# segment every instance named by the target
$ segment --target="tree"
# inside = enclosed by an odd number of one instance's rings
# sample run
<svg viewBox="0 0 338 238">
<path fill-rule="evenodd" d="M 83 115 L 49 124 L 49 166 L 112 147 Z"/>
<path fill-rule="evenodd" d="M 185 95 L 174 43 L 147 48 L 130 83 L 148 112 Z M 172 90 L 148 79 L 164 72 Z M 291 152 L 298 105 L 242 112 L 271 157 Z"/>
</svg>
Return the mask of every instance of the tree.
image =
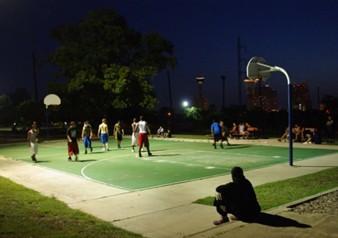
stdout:
<svg viewBox="0 0 338 238">
<path fill-rule="evenodd" d="M 156 33 L 142 34 L 131 29 L 127 24 L 124 18 L 112 10 L 99 10 L 90 13 L 81 21 L 77 24 L 60 26 L 52 31 L 52 36 L 57 40 L 60 45 L 50 57 L 51 62 L 58 66 L 58 76 L 66 79 L 68 83 L 67 86 L 68 93 L 78 96 L 86 107 L 97 107 L 98 103 L 104 103 L 116 109 L 134 108 L 153 109 L 157 102 L 153 87 L 150 80 L 159 72 L 164 69 L 175 65 L 175 59 L 173 55 L 173 45 Z"/>
<path fill-rule="evenodd" d="M 328 113 L 334 114 L 334 115 L 338 114 L 338 97 L 336 96 L 330 95 L 326 95 L 322 98 L 321 103 L 326 106 L 325 107 Z"/>
</svg>

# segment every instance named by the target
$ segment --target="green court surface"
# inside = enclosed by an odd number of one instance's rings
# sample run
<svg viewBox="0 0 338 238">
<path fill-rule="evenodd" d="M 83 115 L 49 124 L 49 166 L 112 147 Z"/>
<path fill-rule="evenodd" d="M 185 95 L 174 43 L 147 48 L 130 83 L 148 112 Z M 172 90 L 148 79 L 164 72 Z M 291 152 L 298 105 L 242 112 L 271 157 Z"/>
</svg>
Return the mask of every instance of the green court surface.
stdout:
<svg viewBox="0 0 338 238">
<path fill-rule="evenodd" d="M 39 152 L 37 157 L 39 161 L 36 165 L 50 168 L 70 173 L 107 184 L 111 186 L 129 190 L 148 189 L 154 187 L 162 186 L 210 177 L 228 174 L 230 170 L 233 166 L 240 166 L 246 170 L 263 167 L 279 163 L 288 163 L 288 148 L 252 145 L 239 145 L 225 146 L 223 150 L 219 148 L 215 150 L 210 143 L 196 142 L 178 142 L 162 140 L 151 140 L 151 149 L 154 156 L 148 157 L 146 152 L 143 152 L 144 157 L 138 158 L 136 153 L 131 152 L 130 144 L 130 140 L 124 139 L 121 150 L 116 148 L 116 143 L 110 140 L 110 146 L 111 150 L 107 152 L 102 152 L 100 143 L 96 141 L 93 143 L 94 147 L 93 153 L 84 154 L 82 144 L 79 143 L 80 149 L 79 162 L 67 162 L 67 148 L 65 140 L 41 143 L 39 145 Z M 0 154 L 8 158 L 33 163 L 30 159 L 30 152 L 27 143 L 15 144 L 0 145 Z M 333 153 L 337 153 L 337 150 L 321 149 L 306 149 L 294 148 L 294 161 L 301 160 Z"/>
</svg>

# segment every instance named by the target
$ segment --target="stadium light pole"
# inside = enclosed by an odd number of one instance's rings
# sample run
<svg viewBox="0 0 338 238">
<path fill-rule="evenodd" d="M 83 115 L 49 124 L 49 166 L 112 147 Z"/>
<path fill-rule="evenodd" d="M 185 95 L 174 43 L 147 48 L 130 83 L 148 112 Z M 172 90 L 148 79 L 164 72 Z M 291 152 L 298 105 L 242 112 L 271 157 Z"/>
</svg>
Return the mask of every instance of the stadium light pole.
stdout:
<svg viewBox="0 0 338 238">
<path fill-rule="evenodd" d="M 293 167 L 293 152 L 292 129 L 293 120 L 292 111 L 292 86 L 290 78 L 286 70 L 278 66 L 274 66 L 268 65 L 265 62 L 264 58 L 260 57 L 254 57 L 249 60 L 249 61 L 247 65 L 247 77 L 252 80 L 265 80 L 269 77 L 271 72 L 279 72 L 283 73 L 287 80 L 288 90 L 288 118 L 289 150 L 289 165 Z"/>
</svg>

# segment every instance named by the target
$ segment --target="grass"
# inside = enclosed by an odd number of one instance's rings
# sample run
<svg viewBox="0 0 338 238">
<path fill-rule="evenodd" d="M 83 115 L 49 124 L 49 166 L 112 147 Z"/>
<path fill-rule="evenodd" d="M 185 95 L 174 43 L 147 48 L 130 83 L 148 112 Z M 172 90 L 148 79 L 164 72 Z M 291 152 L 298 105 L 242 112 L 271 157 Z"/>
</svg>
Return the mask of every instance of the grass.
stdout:
<svg viewBox="0 0 338 238">
<path fill-rule="evenodd" d="M 36 192 L 14 183 L 0 176 L 0 237 L 12 238 L 17 237 L 32 237 L 57 238 L 66 237 L 71 238 L 100 237 L 117 237 L 126 238 L 143 237 L 115 227 L 111 224 L 98 219 L 94 217 L 68 207 L 63 203 L 53 198 L 45 197 Z"/>
<path fill-rule="evenodd" d="M 333 168 L 324 170 L 316 173 L 285 180 L 281 181 L 264 184 L 259 186 L 255 187 L 257 198 L 263 210 L 269 209 L 275 207 L 295 201 L 336 187 L 338 186 L 338 166 Z M 197 203 L 212 206 L 214 197 L 210 197 L 202 198 L 194 202 Z"/>
</svg>

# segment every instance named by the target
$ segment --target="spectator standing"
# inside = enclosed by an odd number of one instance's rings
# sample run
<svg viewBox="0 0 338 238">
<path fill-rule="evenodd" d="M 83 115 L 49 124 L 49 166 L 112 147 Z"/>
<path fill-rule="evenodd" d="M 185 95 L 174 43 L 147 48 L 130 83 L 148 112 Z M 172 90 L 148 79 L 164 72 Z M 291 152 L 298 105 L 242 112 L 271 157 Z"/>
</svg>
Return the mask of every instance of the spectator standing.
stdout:
<svg viewBox="0 0 338 238">
<path fill-rule="evenodd" d="M 329 115 L 326 122 L 326 129 L 328 141 L 329 143 L 333 143 L 335 138 L 335 134 L 334 123 L 333 117 L 330 115 Z"/>
</svg>

